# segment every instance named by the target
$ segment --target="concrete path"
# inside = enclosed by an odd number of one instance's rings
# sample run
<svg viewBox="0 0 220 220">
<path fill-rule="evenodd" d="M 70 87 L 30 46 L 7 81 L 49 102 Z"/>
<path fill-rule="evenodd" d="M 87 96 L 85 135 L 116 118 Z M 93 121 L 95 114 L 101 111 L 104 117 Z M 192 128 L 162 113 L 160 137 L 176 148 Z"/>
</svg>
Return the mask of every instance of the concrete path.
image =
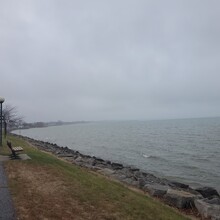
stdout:
<svg viewBox="0 0 220 220">
<path fill-rule="evenodd" d="M 11 195 L 9 191 L 8 186 L 6 175 L 3 166 L 3 164 L 0 160 L 0 220 L 14 220 L 16 219 L 15 215 L 15 211 L 11 197 Z"/>
</svg>

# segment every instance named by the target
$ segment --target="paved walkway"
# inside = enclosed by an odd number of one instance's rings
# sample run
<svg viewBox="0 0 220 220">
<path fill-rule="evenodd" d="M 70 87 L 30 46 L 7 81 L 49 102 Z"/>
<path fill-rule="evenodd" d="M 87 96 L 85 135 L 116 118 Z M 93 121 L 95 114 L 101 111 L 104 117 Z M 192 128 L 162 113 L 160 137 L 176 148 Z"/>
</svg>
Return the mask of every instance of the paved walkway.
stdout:
<svg viewBox="0 0 220 220">
<path fill-rule="evenodd" d="M 0 160 L 0 220 L 14 220 L 16 219 L 15 214 L 14 206 L 13 205 L 10 192 L 9 192 L 7 180 L 3 166 L 2 160 L 1 162 Z"/>
</svg>

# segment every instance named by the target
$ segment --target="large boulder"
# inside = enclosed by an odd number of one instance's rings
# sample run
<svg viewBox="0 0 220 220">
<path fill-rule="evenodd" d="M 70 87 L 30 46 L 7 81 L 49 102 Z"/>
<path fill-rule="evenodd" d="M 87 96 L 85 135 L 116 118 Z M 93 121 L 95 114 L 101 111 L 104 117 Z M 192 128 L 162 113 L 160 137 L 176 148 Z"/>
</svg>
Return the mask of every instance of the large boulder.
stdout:
<svg viewBox="0 0 220 220">
<path fill-rule="evenodd" d="M 194 189 L 201 194 L 204 198 L 211 198 L 209 197 L 215 196 L 220 197 L 220 196 L 217 191 L 217 190 L 211 187 L 202 187 Z"/>
<path fill-rule="evenodd" d="M 197 196 L 191 193 L 184 191 L 176 190 L 172 189 L 168 189 L 167 192 L 167 193 L 164 197 L 166 202 L 171 205 L 181 209 L 185 209 L 192 208 L 194 205 L 194 201 L 197 197 Z"/>
<path fill-rule="evenodd" d="M 163 197 L 167 192 L 169 188 L 168 186 L 156 184 L 146 184 L 143 189 L 145 189 L 143 190 L 147 192 L 152 196 L 159 197 Z"/>
<path fill-rule="evenodd" d="M 114 170 L 106 168 L 99 170 L 99 174 L 100 173 L 106 176 L 110 176 L 114 174 L 116 172 Z"/>
<path fill-rule="evenodd" d="M 200 214 L 201 214 L 202 218 L 208 218 L 212 220 L 220 220 L 220 199 L 216 197 L 215 197 L 211 199 L 205 198 L 207 199 L 203 199 L 195 200 L 195 206 Z"/>
</svg>

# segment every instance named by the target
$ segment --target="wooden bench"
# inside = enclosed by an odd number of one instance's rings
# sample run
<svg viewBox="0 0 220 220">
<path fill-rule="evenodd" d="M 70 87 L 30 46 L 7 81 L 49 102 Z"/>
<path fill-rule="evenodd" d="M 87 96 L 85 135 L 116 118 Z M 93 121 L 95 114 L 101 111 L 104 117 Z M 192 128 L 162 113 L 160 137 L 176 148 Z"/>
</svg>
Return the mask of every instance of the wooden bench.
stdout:
<svg viewBox="0 0 220 220">
<path fill-rule="evenodd" d="M 18 153 L 24 150 L 23 149 L 22 147 L 12 147 L 12 146 L 11 142 L 7 141 L 7 145 L 11 151 L 12 154 L 11 155 L 12 158 L 18 158 L 18 156 L 19 158 Z"/>
</svg>

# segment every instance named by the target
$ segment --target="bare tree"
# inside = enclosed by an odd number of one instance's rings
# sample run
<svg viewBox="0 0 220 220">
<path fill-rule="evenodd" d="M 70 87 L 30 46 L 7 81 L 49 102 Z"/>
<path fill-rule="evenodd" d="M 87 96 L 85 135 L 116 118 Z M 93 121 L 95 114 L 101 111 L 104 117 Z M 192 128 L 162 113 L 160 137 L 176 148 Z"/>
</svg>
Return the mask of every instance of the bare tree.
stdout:
<svg viewBox="0 0 220 220">
<path fill-rule="evenodd" d="M 8 127 L 13 128 L 19 127 L 19 126 L 22 122 L 23 121 L 23 117 L 18 115 L 18 112 L 17 107 L 9 105 L 5 105 L 5 107 L 3 109 L 3 116 L 4 130 L 4 134 L 6 138 L 8 131 Z"/>
</svg>

